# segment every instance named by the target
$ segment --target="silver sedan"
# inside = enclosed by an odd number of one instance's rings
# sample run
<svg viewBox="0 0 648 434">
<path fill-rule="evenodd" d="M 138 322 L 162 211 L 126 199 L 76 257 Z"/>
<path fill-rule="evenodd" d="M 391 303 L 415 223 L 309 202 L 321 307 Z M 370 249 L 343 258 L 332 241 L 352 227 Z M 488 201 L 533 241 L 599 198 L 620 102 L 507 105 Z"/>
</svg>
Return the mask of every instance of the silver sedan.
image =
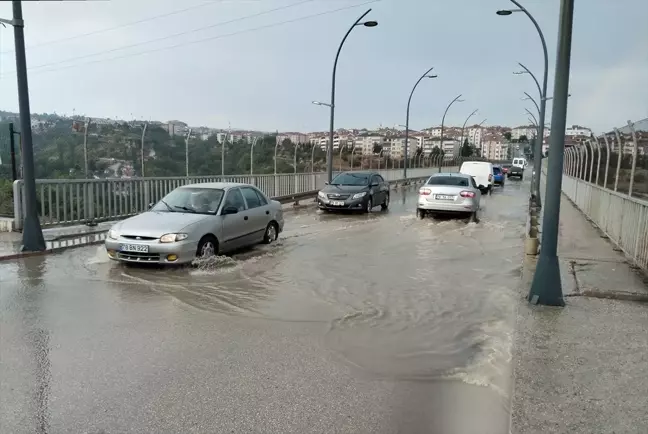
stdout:
<svg viewBox="0 0 648 434">
<path fill-rule="evenodd" d="M 196 257 L 213 256 L 250 245 L 274 242 L 283 230 L 284 222 L 281 203 L 270 199 L 253 185 L 234 183 L 202 183 L 176 188 L 146 212 L 124 220 L 114 225 L 109 232 L 105 245 L 108 254 L 111 259 L 124 262 L 176 264 L 192 262 Z"/>
<path fill-rule="evenodd" d="M 423 186 L 419 189 L 419 193 L 417 205 L 417 214 L 420 218 L 424 218 L 428 214 L 459 214 L 468 215 L 476 220 L 480 205 L 481 193 L 472 176 L 461 173 L 438 173 L 431 176 Z"/>
</svg>

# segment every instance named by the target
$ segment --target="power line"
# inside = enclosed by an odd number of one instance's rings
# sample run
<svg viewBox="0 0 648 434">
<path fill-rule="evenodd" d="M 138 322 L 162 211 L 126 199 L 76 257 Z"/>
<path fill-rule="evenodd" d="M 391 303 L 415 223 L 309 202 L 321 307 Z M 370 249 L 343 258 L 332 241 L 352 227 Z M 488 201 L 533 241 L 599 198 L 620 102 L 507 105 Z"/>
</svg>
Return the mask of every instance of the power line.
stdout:
<svg viewBox="0 0 648 434">
<path fill-rule="evenodd" d="M 183 13 L 192 10 L 221 3 L 232 2 L 232 0 L 209 0 L 197 5 L 174 11 L 121 24 L 116 26 L 71 36 L 59 39 L 48 41 L 27 46 L 26 48 L 33 49 L 78 39 L 81 38 L 109 32 L 123 28 L 132 26 Z M 15 51 L 13 50 L 9 50 L 5 51 L 0 51 L 0 55 L 12 53 Z M 260 2 L 263 0 L 246 0 L 253 2 Z M 236 0 L 240 2 L 245 0 Z M 318 2 L 322 0 L 314 0 Z"/>
<path fill-rule="evenodd" d="M 224 2 L 229 0 L 214 0 L 212 1 L 203 3 L 167 13 L 146 18 L 126 23 L 112 27 L 76 35 L 55 40 L 48 41 L 32 45 L 28 45 L 27 48 L 31 49 L 77 39 L 80 38 L 100 34 L 119 29 L 167 17 L 183 13 L 192 10 L 215 4 Z M 13 53 L 15 50 L 1 51 L 0 54 L 4 54 Z"/>
<path fill-rule="evenodd" d="M 135 43 L 97 52 L 70 58 L 54 62 L 46 63 L 29 67 L 28 70 L 33 70 L 78 60 L 128 49 L 152 43 L 170 39 L 177 37 L 199 32 L 205 30 L 253 18 L 294 7 L 315 1 L 316 0 L 300 0 L 298 2 L 282 6 L 229 20 L 216 23 L 211 25 L 177 33 L 157 38 L 142 42 Z"/>
<path fill-rule="evenodd" d="M 109 61 L 116 60 L 154 53 L 214 40 L 221 39 L 237 35 L 256 31 L 283 25 L 330 14 L 382 1 L 383 0 L 371 0 L 365 2 L 336 9 L 306 16 L 253 28 L 215 36 L 159 48 L 101 59 L 93 60 L 77 64 L 63 66 L 58 68 L 44 69 L 36 72 L 34 74 L 51 72 Z M 0 79 L 11 73 L 15 73 L 15 70 L 10 72 L 0 75 Z M 66 61 L 62 61 L 61 63 L 66 63 Z"/>
</svg>

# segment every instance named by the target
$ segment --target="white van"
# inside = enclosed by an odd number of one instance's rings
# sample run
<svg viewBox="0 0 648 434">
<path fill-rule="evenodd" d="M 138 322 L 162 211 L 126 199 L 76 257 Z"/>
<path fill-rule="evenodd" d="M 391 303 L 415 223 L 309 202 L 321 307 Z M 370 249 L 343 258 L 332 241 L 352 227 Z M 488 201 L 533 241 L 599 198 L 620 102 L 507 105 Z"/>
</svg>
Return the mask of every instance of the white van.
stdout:
<svg viewBox="0 0 648 434">
<path fill-rule="evenodd" d="M 512 165 L 518 167 L 526 168 L 527 164 L 527 162 L 525 158 L 514 158 L 512 162 Z"/>
<path fill-rule="evenodd" d="M 460 169 L 460 173 L 471 175 L 482 193 L 491 193 L 493 188 L 494 181 L 493 164 L 489 162 L 473 161 L 463 163 Z"/>
</svg>

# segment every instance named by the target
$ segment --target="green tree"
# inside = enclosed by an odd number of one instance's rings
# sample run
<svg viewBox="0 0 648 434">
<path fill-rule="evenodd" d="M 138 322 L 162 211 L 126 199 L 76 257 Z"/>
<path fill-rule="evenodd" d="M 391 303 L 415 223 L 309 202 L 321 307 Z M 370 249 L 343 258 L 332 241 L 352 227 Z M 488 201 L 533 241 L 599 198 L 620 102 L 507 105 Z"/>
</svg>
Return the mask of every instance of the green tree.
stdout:
<svg viewBox="0 0 648 434">
<path fill-rule="evenodd" d="M 465 140 L 461 147 L 460 152 L 460 156 L 465 157 L 472 157 L 475 151 L 473 147 L 472 147 L 469 142 L 467 138 Z"/>
</svg>

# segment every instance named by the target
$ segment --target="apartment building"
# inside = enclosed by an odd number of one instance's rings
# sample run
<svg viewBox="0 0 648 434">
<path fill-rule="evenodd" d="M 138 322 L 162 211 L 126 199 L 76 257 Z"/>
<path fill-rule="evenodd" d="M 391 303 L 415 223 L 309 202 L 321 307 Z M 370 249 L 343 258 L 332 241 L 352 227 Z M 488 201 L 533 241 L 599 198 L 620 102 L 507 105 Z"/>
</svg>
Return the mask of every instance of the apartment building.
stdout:
<svg viewBox="0 0 648 434">
<path fill-rule="evenodd" d="M 284 132 L 286 133 L 281 133 L 277 135 L 276 139 L 278 143 L 283 143 L 284 140 L 288 140 L 294 144 L 304 144 L 311 143 L 311 138 L 306 134 L 295 132 Z"/>
<path fill-rule="evenodd" d="M 383 154 L 386 154 L 391 148 L 390 144 L 386 137 L 381 135 L 375 134 L 367 134 L 365 135 L 360 135 L 355 137 L 356 153 L 361 153 L 364 155 L 372 155 L 375 145 L 381 146 L 384 151 Z"/>
<path fill-rule="evenodd" d="M 509 146 L 512 144 L 494 140 L 487 140 L 482 143 L 482 157 L 492 160 L 506 160 L 508 157 Z"/>
<path fill-rule="evenodd" d="M 511 129 L 511 140 L 519 140 L 522 136 L 526 136 L 528 140 L 537 135 L 537 128 L 533 125 L 527 125 L 523 126 L 518 126 Z"/>
<path fill-rule="evenodd" d="M 399 136 L 397 137 L 390 137 L 388 140 L 389 143 L 388 150 L 384 152 L 387 153 L 391 158 L 398 159 L 403 159 L 405 155 L 405 136 Z M 408 157 L 414 156 L 419 146 L 419 140 L 413 136 L 408 139 Z"/>
<path fill-rule="evenodd" d="M 577 137 L 579 136 L 586 137 L 590 137 L 592 134 L 592 130 L 588 128 L 577 125 L 574 125 L 567 127 L 565 131 L 565 136 Z"/>
</svg>

